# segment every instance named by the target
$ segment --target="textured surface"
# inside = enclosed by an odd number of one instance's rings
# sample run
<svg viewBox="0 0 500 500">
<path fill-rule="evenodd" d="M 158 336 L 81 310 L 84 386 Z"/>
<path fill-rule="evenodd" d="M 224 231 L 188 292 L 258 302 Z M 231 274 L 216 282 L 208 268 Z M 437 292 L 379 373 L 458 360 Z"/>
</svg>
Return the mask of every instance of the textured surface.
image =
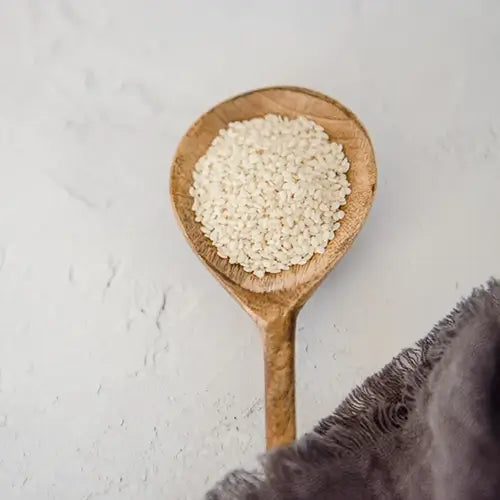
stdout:
<svg viewBox="0 0 500 500">
<path fill-rule="evenodd" d="M 297 326 L 298 428 L 306 431 L 330 411 L 352 387 L 406 345 L 422 335 L 473 285 L 500 271 L 497 197 L 500 187 L 500 47 L 500 8 L 495 1 L 324 1 L 316 11 L 308 2 L 258 2 L 250 9 L 245 2 L 199 2 L 198 11 L 188 2 L 113 0 L 66 1 L 2 0 L 0 4 L 0 395 L 0 497 L 14 500 L 77 499 L 195 499 L 226 470 L 251 463 L 264 444 L 262 355 L 253 322 L 204 269 L 177 229 L 168 198 L 169 166 L 179 139 L 195 118 L 219 100 L 251 88 L 286 83 L 315 88 L 341 100 L 362 118 L 374 143 L 379 171 L 378 195 L 367 223 L 355 244 L 300 313 Z M 258 36 L 245 35 L 258 27 Z"/>
</svg>

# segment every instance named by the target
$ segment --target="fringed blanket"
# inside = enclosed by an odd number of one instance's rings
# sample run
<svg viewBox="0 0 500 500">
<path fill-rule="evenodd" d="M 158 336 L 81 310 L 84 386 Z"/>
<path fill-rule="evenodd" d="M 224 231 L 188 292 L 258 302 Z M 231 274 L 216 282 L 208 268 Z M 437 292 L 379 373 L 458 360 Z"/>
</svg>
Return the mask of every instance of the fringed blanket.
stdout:
<svg viewBox="0 0 500 500">
<path fill-rule="evenodd" d="M 413 348 L 406 349 L 378 373 L 367 379 L 363 385 L 355 389 L 333 414 L 321 421 L 313 431 L 291 445 L 274 450 L 263 457 L 261 470 L 253 472 L 237 471 L 230 474 L 205 496 L 208 500 L 500 500 L 500 281 L 490 281 L 486 288 L 477 289 Z"/>
</svg>

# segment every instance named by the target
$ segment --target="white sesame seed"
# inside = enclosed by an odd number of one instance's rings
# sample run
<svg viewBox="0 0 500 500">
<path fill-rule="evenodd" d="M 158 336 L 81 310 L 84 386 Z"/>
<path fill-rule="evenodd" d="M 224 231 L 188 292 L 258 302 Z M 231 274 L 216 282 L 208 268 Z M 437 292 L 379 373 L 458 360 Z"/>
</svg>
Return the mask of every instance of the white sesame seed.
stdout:
<svg viewBox="0 0 500 500">
<path fill-rule="evenodd" d="M 338 208 L 344 205 L 351 191 L 345 174 L 350 165 L 342 150 L 342 145 L 329 142 L 328 136 L 322 127 L 306 118 L 290 119 L 276 115 L 267 115 L 266 117 L 230 123 L 227 129 L 221 130 L 204 155 L 196 164 L 189 193 L 194 198 L 192 207 L 195 213 L 195 220 L 201 223 L 203 233 L 214 243 L 220 256 L 243 266 L 244 270 L 262 279 L 266 272 L 277 273 L 294 265 L 306 263 L 314 253 L 323 253 L 345 213 Z"/>
</svg>

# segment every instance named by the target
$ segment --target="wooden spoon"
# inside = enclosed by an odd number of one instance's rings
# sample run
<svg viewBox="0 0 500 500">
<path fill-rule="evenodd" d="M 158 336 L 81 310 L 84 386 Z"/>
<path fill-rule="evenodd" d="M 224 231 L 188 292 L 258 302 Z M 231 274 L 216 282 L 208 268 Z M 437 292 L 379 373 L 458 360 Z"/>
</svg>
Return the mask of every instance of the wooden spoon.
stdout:
<svg viewBox="0 0 500 500">
<path fill-rule="evenodd" d="M 275 87 L 251 91 L 222 102 L 203 115 L 194 123 L 180 142 L 172 164 L 170 189 L 174 210 L 180 225 L 189 243 L 211 272 L 255 320 L 261 329 L 264 349 L 266 397 L 266 440 L 268 449 L 294 441 L 296 435 L 294 361 L 295 322 L 298 312 L 321 281 L 349 248 L 367 216 L 374 197 L 377 176 L 374 152 L 367 132 L 354 114 L 338 102 L 322 94 L 302 88 L 290 87 Z M 315 254 L 309 262 L 278 274 L 267 274 L 260 279 L 244 271 L 242 267 L 218 256 L 216 249 L 202 232 L 200 224 L 194 221 L 193 199 L 189 194 L 194 166 L 221 129 L 227 127 L 230 122 L 265 116 L 268 112 L 295 118 L 303 115 L 321 125 L 333 141 L 341 143 L 350 162 L 350 169 L 347 175 L 352 191 L 344 208 L 345 216 L 324 254 Z"/>
</svg>

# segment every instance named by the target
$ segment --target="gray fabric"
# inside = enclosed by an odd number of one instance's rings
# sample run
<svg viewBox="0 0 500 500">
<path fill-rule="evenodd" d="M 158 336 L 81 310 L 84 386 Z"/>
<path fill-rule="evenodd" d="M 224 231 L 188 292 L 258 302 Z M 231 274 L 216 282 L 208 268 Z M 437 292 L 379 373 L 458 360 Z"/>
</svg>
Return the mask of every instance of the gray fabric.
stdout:
<svg viewBox="0 0 500 500">
<path fill-rule="evenodd" d="M 205 496 L 207 500 L 386 500 L 487 500 L 500 499 L 500 283 L 492 280 L 485 289 L 477 289 L 413 348 L 405 350 L 383 369 L 353 391 L 331 416 L 321 421 L 315 429 L 292 445 L 275 450 L 263 457 L 261 472 L 234 471 Z"/>
</svg>

